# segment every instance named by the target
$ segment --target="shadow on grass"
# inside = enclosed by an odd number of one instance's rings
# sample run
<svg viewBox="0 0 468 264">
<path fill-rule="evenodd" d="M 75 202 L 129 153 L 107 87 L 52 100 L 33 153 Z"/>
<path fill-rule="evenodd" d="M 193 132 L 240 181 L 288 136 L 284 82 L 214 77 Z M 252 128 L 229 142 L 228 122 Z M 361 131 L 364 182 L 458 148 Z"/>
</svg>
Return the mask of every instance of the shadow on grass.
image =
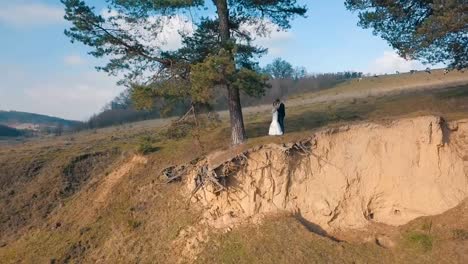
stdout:
<svg viewBox="0 0 468 264">
<path fill-rule="evenodd" d="M 306 111 L 300 114 L 293 114 L 285 117 L 285 133 L 291 133 L 305 131 L 323 127 L 334 123 L 354 121 L 362 120 L 366 118 L 368 114 L 375 110 L 374 106 L 367 104 L 360 105 L 351 105 L 351 106 L 329 111 Z M 268 134 L 268 130 L 270 125 L 270 121 L 256 122 L 247 124 L 247 134 L 248 138 L 253 138 L 265 136 Z"/>
<path fill-rule="evenodd" d="M 300 212 L 298 212 L 293 215 L 296 220 L 302 225 L 310 232 L 314 233 L 320 236 L 328 238 L 336 242 L 341 242 L 341 241 L 334 237 L 330 235 L 320 226 L 316 224 L 309 221 L 302 216 Z"/>
<path fill-rule="evenodd" d="M 435 94 L 435 97 L 438 99 L 447 99 L 464 97 L 468 97 L 468 86 L 457 86 L 459 87 L 455 87 L 447 89 L 446 89 L 439 91 Z"/>
<path fill-rule="evenodd" d="M 137 149 L 138 152 L 143 155 L 147 155 L 150 154 L 160 151 L 162 149 L 159 147 L 150 145 L 140 144 Z"/>
<path fill-rule="evenodd" d="M 456 112 L 467 113 L 467 109 L 466 99 L 468 96 L 468 86 L 465 85 L 456 87 L 437 90 L 414 91 L 380 97 L 370 97 L 351 100 L 343 102 L 329 102 L 321 106 L 312 104 L 301 107 L 293 107 L 286 110 L 290 113 L 286 116 L 285 123 L 285 132 L 290 133 L 306 131 L 338 123 L 373 119 L 388 118 L 394 116 L 400 116 L 412 113 L 439 114 L 449 115 Z M 248 138 L 253 138 L 262 137 L 267 135 L 271 121 L 266 119 L 269 115 L 263 115 L 262 119 L 247 123 L 246 127 Z"/>
</svg>

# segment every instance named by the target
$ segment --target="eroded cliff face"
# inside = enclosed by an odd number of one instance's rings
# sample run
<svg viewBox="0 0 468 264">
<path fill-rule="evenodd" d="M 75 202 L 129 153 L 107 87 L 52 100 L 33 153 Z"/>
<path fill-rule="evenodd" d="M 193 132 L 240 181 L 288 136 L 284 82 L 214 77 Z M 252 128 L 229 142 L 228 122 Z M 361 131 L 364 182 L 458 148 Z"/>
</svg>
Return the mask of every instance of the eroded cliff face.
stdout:
<svg viewBox="0 0 468 264">
<path fill-rule="evenodd" d="M 394 225 L 402 225 L 417 217 L 438 214 L 454 207 L 468 196 L 468 120 L 447 124 L 440 118 L 431 116 L 396 121 L 387 125 L 363 124 L 321 131 L 302 142 L 286 145 L 267 145 L 239 154 L 216 153 L 197 163 L 186 179 L 187 194 L 194 201 L 205 208 L 205 221 L 214 227 L 223 228 L 268 213 L 288 211 L 328 231 L 339 229 L 362 229 L 371 221 Z"/>
</svg>

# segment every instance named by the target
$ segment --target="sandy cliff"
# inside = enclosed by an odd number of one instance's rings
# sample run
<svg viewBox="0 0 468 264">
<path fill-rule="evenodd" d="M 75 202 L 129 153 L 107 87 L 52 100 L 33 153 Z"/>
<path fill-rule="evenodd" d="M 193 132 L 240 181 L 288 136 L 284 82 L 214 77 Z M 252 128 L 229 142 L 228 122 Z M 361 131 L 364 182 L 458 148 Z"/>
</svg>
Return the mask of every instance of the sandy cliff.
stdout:
<svg viewBox="0 0 468 264">
<path fill-rule="evenodd" d="M 327 230 L 364 228 L 371 221 L 394 225 L 402 225 L 420 216 L 439 214 L 457 205 L 468 196 L 468 119 L 454 123 L 446 123 L 441 118 L 431 116 L 396 121 L 389 124 L 361 124 L 317 132 L 305 141 L 287 145 L 267 145 L 239 154 L 216 153 L 199 162 L 192 169 L 186 179 L 187 193 L 193 201 L 204 207 L 206 221 L 216 227 L 226 227 L 268 213 L 289 211 L 309 222 Z"/>
</svg>

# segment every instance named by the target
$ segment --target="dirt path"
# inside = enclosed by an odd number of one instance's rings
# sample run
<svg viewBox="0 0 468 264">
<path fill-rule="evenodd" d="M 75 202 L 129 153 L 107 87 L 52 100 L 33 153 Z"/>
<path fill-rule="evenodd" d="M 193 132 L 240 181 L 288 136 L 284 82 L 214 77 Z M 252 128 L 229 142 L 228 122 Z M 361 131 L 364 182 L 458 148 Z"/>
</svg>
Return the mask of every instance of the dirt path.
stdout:
<svg viewBox="0 0 468 264">
<path fill-rule="evenodd" d="M 104 180 L 98 188 L 97 193 L 98 194 L 94 201 L 96 204 L 105 203 L 109 195 L 113 188 L 124 176 L 128 175 L 135 166 L 139 164 L 144 164 L 148 161 L 145 157 L 139 156 L 134 156 L 131 161 L 122 165 L 117 169 L 104 178 Z"/>
</svg>

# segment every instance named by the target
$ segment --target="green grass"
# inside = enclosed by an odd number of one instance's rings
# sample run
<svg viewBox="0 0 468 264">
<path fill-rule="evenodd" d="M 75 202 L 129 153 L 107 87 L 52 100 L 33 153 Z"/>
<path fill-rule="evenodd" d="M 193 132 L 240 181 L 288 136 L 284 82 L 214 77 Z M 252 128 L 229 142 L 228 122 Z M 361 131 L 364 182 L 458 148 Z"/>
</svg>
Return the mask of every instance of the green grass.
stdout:
<svg viewBox="0 0 468 264">
<path fill-rule="evenodd" d="M 137 152 L 143 155 L 146 155 L 155 152 L 159 150 L 159 148 L 154 146 L 155 140 L 149 135 L 145 135 L 140 137 L 140 141 L 137 148 Z"/>
<path fill-rule="evenodd" d="M 266 263 L 370 263 L 393 263 L 394 259 L 390 252 L 384 250 L 373 243 L 357 244 L 343 243 L 334 241 L 311 232 L 298 221 L 294 217 L 285 215 L 286 216 L 274 216 L 266 218 L 262 224 L 258 225 L 243 226 L 232 231 L 226 234 L 214 234 L 210 243 L 198 258 L 196 263 Z"/>
<path fill-rule="evenodd" d="M 411 231 L 406 234 L 405 235 L 406 244 L 412 249 L 423 252 L 428 252 L 432 250 L 433 244 L 433 237 L 429 234 L 418 231 Z"/>
<path fill-rule="evenodd" d="M 136 229 L 142 225 L 142 222 L 137 220 L 130 219 L 129 221 L 128 219 L 128 225 L 132 230 L 135 229 Z"/>
</svg>

